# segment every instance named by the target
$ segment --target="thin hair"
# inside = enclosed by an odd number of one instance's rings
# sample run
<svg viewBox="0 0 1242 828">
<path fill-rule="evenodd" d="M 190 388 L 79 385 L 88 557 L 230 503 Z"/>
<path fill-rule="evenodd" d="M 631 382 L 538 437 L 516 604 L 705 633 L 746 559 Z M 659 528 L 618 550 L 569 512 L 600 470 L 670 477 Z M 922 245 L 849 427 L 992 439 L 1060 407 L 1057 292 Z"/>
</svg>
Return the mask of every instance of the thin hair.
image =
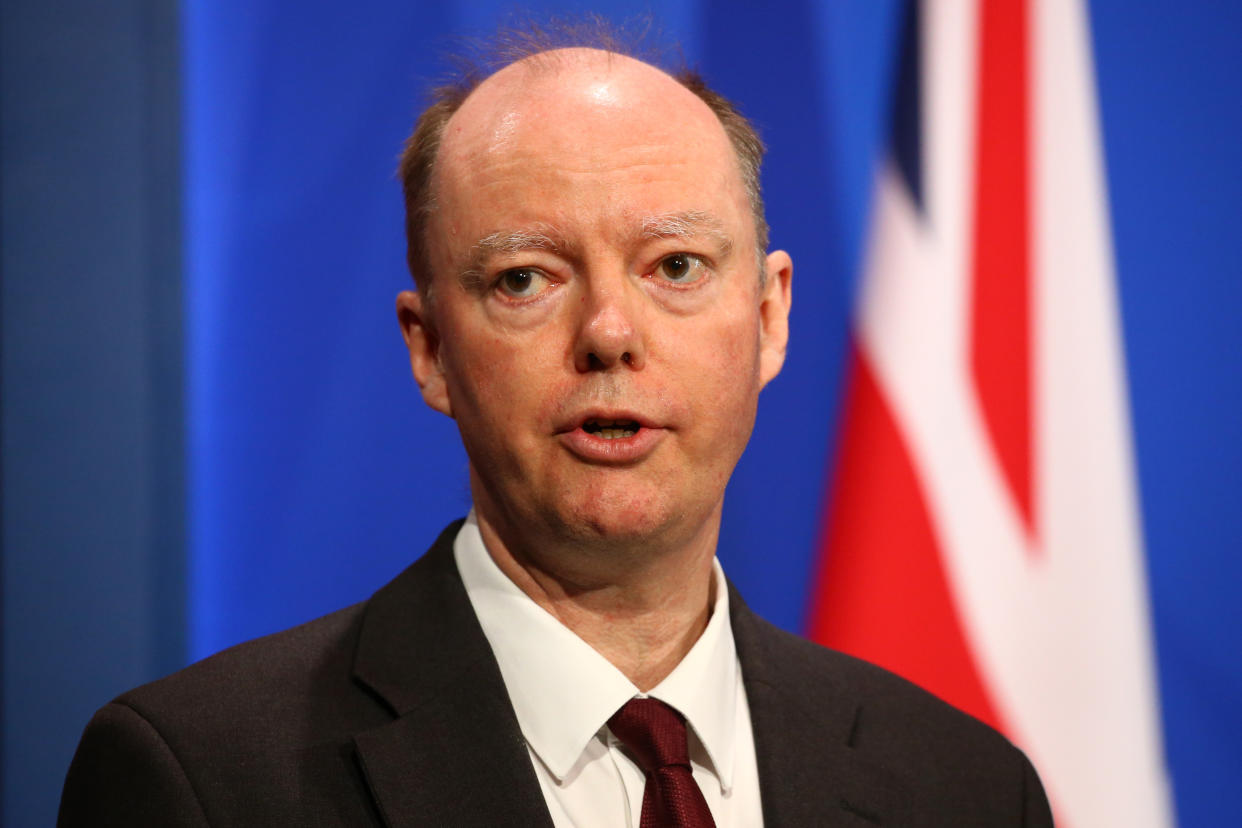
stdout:
<svg viewBox="0 0 1242 828">
<path fill-rule="evenodd" d="M 418 289 L 430 301 L 432 274 L 426 227 L 437 206 L 434 180 L 436 164 L 446 125 L 470 94 L 487 78 L 504 67 L 525 60 L 554 70 L 559 50 L 572 47 L 588 47 L 639 60 L 661 69 L 704 102 L 716 116 L 730 141 L 753 215 L 760 287 L 765 279 L 764 257 L 768 246 L 768 231 L 760 185 L 760 169 L 765 148 L 755 128 L 727 98 L 710 88 L 698 73 L 686 67 L 678 53 L 677 68 L 670 71 L 669 49 L 652 48 L 650 19 L 642 19 L 619 27 L 596 14 L 575 19 L 554 18 L 545 23 L 529 21 L 504 27 L 489 41 L 475 41 L 448 59 L 453 68 L 448 80 L 430 91 L 430 104 L 423 110 L 402 150 L 398 170 L 404 194 L 407 263 Z"/>
</svg>

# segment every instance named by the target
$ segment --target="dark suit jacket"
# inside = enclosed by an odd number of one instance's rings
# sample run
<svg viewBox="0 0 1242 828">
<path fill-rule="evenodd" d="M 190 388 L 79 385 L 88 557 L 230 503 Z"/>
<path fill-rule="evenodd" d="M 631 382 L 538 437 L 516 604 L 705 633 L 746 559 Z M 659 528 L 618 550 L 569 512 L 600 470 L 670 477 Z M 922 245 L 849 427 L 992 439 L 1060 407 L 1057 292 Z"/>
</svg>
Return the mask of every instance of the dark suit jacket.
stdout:
<svg viewBox="0 0 1242 828">
<path fill-rule="evenodd" d="M 494 657 L 472 610 L 452 557 L 456 523 L 445 530 L 427 554 L 365 602 L 288 631 L 241 645 L 115 699 L 91 719 L 69 771 L 61 803 L 60 825 L 228 825 L 551 826 L 549 815 Z M 767 826 L 945 825 L 956 826 L 1052 825 L 1038 777 L 1022 753 L 995 732 L 898 677 L 773 628 L 748 610 L 734 589 L 730 594 L 731 618 L 753 722 L 764 818 Z"/>
</svg>

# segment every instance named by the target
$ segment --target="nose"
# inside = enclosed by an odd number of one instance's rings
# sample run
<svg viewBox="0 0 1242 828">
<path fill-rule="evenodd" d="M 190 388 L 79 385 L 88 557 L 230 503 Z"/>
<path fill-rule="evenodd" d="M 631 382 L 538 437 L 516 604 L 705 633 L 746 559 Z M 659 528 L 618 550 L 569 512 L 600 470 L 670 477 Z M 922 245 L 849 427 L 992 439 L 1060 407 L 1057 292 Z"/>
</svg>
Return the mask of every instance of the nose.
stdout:
<svg viewBox="0 0 1242 828">
<path fill-rule="evenodd" d="M 637 291 L 623 279 L 606 284 L 590 284 L 580 299 L 581 310 L 574 350 L 575 367 L 580 373 L 611 370 L 619 366 L 625 366 L 633 370 L 640 370 L 645 366 L 646 352 L 640 317 L 642 311 Z"/>
</svg>

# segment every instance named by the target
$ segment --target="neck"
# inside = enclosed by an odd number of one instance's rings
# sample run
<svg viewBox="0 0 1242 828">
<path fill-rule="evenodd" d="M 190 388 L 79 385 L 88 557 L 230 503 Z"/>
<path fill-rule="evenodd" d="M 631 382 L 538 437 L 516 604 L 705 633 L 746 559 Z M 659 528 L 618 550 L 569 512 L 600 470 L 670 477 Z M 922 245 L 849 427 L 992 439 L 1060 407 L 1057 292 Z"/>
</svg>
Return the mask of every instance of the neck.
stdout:
<svg viewBox="0 0 1242 828">
<path fill-rule="evenodd" d="M 476 513 L 484 544 L 496 564 L 522 591 L 612 663 L 642 691 L 651 690 L 675 668 L 705 630 L 715 596 L 712 564 L 718 534 L 719 508 L 705 526 L 684 541 L 673 545 L 649 543 L 627 550 L 612 548 L 602 551 L 540 543 L 526 546 L 505 542 L 506 533 L 479 509 Z"/>
</svg>

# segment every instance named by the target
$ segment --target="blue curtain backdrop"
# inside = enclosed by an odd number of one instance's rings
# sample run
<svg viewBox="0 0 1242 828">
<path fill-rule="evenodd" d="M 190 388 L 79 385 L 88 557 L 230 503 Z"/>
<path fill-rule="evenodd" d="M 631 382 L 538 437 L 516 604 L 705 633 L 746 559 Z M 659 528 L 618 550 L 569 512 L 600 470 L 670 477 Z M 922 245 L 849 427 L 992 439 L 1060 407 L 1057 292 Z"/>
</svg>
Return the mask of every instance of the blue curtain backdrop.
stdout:
<svg viewBox="0 0 1242 828">
<path fill-rule="evenodd" d="M 181 6 L 185 341 L 186 544 L 161 555 L 185 562 L 184 662 L 363 599 L 422 552 L 443 525 L 468 509 L 466 463 L 452 422 L 425 409 L 411 380 L 393 309 L 394 294 L 407 286 L 395 159 L 423 98 L 460 37 L 485 35 L 517 7 L 512 3 L 387 0 L 349 4 L 268 0 L 189 0 Z M 1242 172 L 1235 146 L 1242 129 L 1242 8 L 1098 1 L 1091 12 L 1116 246 L 1167 747 L 1182 825 L 1225 825 L 1236 810 L 1229 791 L 1242 775 L 1242 611 L 1239 607 L 1242 473 L 1242 338 L 1236 322 L 1242 299 L 1235 239 L 1242 224 Z M 883 140 L 900 0 L 797 0 L 768 4 L 677 0 L 660 4 L 652 19 L 714 84 L 756 121 L 771 151 L 763 179 L 775 245 L 790 250 L 796 262 L 792 338 L 785 373 L 763 393 L 756 432 L 729 489 L 720 557 L 755 609 L 786 629 L 801 629 L 837 410 L 848 328 L 875 162 Z M 5 823 L 49 820 L 73 743 L 44 747 L 37 777 L 25 760 L 38 728 L 14 729 L 14 720 L 69 719 L 74 734 L 118 686 L 84 683 L 78 697 L 55 710 L 10 689 L 28 643 L 5 634 Z M 31 613 L 78 617 L 85 626 L 115 623 L 52 592 L 16 619 L 11 595 L 41 581 L 37 571 L 12 573 L 10 497 L 6 494 L 5 625 L 32 623 Z M 618 22 L 651 11 L 651 3 L 525 3 L 535 15 L 593 9 Z M 134 683 L 157 675 L 159 660 L 131 669 Z M 6 307 L 15 273 L 5 259 Z"/>
</svg>

